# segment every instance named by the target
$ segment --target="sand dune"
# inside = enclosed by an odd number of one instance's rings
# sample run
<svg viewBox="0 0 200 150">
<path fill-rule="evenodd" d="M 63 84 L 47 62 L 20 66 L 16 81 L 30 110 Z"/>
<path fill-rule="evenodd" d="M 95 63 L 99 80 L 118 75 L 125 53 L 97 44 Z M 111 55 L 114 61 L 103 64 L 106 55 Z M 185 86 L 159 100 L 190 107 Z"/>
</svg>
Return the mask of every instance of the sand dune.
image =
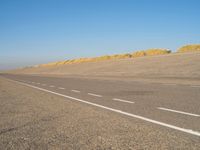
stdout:
<svg viewBox="0 0 200 150">
<path fill-rule="evenodd" d="M 34 74 L 45 75 L 53 75 L 70 76 L 93 77 L 102 77 L 126 79 L 147 79 L 156 80 L 160 79 L 168 81 L 169 80 L 180 80 L 179 82 L 187 81 L 191 83 L 191 82 L 198 83 L 200 80 L 200 52 L 194 52 L 192 53 L 177 53 L 165 55 L 155 56 L 150 56 L 135 58 L 131 58 L 112 60 L 108 60 L 97 62 L 87 62 L 79 64 L 68 64 L 59 66 L 39 67 L 27 68 L 10 71 L 13 73 Z"/>
</svg>

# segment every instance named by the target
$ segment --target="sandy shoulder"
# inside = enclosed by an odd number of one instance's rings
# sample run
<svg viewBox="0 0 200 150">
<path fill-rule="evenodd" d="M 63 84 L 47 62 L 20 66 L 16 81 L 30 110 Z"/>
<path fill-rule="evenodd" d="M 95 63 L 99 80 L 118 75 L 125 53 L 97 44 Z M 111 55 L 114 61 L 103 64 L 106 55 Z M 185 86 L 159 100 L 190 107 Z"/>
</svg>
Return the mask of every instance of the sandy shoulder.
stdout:
<svg viewBox="0 0 200 150">
<path fill-rule="evenodd" d="M 165 55 L 154 56 L 150 56 L 135 58 L 120 59 L 103 61 L 95 62 L 91 62 L 76 64 L 57 65 L 53 66 L 45 67 L 36 67 L 20 69 L 10 71 L 10 73 L 26 74 L 33 75 L 40 75 L 66 77 L 72 76 L 74 77 L 89 78 L 115 80 L 138 81 L 165 83 L 189 84 L 196 85 L 200 85 L 200 52 L 192 53 L 176 53 Z"/>
</svg>

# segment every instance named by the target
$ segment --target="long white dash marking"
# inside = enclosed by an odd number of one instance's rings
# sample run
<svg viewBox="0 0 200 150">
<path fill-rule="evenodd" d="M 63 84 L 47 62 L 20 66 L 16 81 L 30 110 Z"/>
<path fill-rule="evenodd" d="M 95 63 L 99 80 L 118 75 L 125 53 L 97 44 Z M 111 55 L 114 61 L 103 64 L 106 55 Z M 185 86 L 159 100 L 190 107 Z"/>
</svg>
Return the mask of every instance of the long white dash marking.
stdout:
<svg viewBox="0 0 200 150">
<path fill-rule="evenodd" d="M 158 107 L 158 109 L 168 111 L 177 113 L 182 114 L 193 116 L 198 117 L 200 117 L 200 115 L 186 112 L 175 110 L 170 109 L 161 107 Z"/>
<path fill-rule="evenodd" d="M 42 84 L 42 86 L 46 86 L 46 84 Z"/>
<path fill-rule="evenodd" d="M 126 100 L 115 98 L 114 98 L 111 100 L 118 101 L 128 103 L 134 103 L 134 102 Z"/>
<path fill-rule="evenodd" d="M 66 88 L 60 87 L 57 88 L 60 89 L 64 90 Z"/>
<path fill-rule="evenodd" d="M 166 127 L 186 133 L 200 137 L 200 132 L 191 130 L 192 129 L 187 129 L 172 125 L 158 121 L 144 117 L 137 115 L 126 112 L 116 109 L 105 106 L 98 104 L 90 102 L 88 102 L 88 101 L 73 97 L 62 94 L 48 90 L 31 85 L 17 81 L 9 79 L 8 80 L 21 84 L 22 85 L 24 85 L 30 87 L 46 92 L 50 93 L 67 98 L 73 100 L 77 101 L 94 106 L 108 110 L 121 114 L 131 117 L 143 120 L 149 122 Z"/>
<path fill-rule="evenodd" d="M 200 85 L 191 85 L 191 87 L 198 88 L 200 88 Z"/>
<path fill-rule="evenodd" d="M 177 84 L 170 83 L 166 83 L 163 85 L 172 86 L 176 86 Z"/>
<path fill-rule="evenodd" d="M 97 97 L 102 97 L 102 95 L 101 95 L 90 93 L 87 94 L 89 95 Z"/>
<path fill-rule="evenodd" d="M 76 93 L 80 93 L 80 91 L 76 90 L 71 90 L 71 91 Z"/>
<path fill-rule="evenodd" d="M 39 85 L 41 83 L 36 83 Z"/>
</svg>

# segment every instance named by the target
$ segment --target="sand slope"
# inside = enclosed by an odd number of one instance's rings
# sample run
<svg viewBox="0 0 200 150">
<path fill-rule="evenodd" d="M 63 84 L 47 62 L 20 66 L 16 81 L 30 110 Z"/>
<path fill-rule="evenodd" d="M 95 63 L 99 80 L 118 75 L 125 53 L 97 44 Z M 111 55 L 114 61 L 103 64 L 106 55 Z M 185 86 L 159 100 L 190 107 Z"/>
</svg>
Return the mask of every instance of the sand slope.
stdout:
<svg viewBox="0 0 200 150">
<path fill-rule="evenodd" d="M 194 52 L 192 53 L 177 53 L 165 55 L 155 56 L 150 56 L 135 58 L 131 58 L 114 60 L 110 60 L 98 62 L 87 62 L 79 64 L 73 64 L 63 65 L 48 67 L 40 67 L 20 69 L 11 72 L 14 73 L 37 74 L 58 75 L 70 75 L 98 77 L 112 77 L 112 78 L 116 77 L 122 78 L 120 77 L 127 78 L 136 78 L 165 79 L 186 79 L 190 80 L 199 81 L 200 79 L 200 52 Z"/>
</svg>

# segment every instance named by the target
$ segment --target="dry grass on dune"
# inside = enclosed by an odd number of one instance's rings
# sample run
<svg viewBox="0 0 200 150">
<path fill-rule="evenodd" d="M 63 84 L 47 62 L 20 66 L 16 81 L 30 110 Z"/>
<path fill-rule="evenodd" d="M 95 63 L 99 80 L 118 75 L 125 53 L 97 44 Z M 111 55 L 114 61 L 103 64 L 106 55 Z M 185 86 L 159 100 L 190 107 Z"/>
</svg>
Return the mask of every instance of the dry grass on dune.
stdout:
<svg viewBox="0 0 200 150">
<path fill-rule="evenodd" d="M 59 65 L 80 63 L 89 62 L 94 62 L 115 59 L 120 59 L 131 58 L 144 56 L 157 55 L 167 54 L 171 52 L 172 51 L 170 51 L 166 49 L 149 49 L 145 51 L 139 51 L 135 52 L 132 54 L 127 53 L 125 54 L 108 55 L 96 57 L 90 58 L 81 58 L 68 60 L 64 61 L 54 62 L 46 64 L 42 64 L 38 66 L 42 67 L 55 66 Z"/>
<path fill-rule="evenodd" d="M 37 65 L 40 67 L 44 67 L 55 66 L 67 64 L 75 64 L 87 62 L 94 62 L 107 60 L 120 59 L 131 58 L 147 56 L 159 55 L 163 55 L 171 53 L 171 50 L 158 48 L 153 48 L 155 49 L 140 50 L 130 54 L 130 53 L 123 54 L 109 55 L 102 56 L 89 58 L 81 58 L 68 60 L 56 62 L 52 62 L 52 63 Z M 188 45 L 184 46 L 179 49 L 178 48 L 178 52 L 189 52 L 200 51 L 200 44 L 194 44 L 192 45 Z"/>
<path fill-rule="evenodd" d="M 167 49 L 149 49 L 145 51 L 145 52 L 147 56 L 154 55 L 162 55 L 171 53 L 171 51 Z"/>
<path fill-rule="evenodd" d="M 192 45 L 186 45 L 178 49 L 178 52 L 191 52 L 200 51 L 200 44 L 194 44 Z"/>
<path fill-rule="evenodd" d="M 146 56 L 145 51 L 138 51 L 134 52 L 131 56 L 134 57 L 141 57 Z"/>
<path fill-rule="evenodd" d="M 147 49 L 149 50 L 141 51 L 137 51 L 132 54 L 132 57 L 138 57 L 147 56 L 158 55 L 162 55 L 171 53 L 171 51 L 167 49 Z"/>
</svg>

